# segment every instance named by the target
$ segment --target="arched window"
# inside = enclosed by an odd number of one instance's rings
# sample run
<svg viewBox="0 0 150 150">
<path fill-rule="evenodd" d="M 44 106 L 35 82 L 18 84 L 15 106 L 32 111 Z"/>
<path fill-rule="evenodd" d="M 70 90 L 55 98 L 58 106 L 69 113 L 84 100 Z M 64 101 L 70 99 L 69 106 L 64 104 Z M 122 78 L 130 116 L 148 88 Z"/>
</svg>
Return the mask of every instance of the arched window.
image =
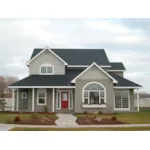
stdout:
<svg viewBox="0 0 150 150">
<path fill-rule="evenodd" d="M 47 75 L 54 74 L 54 66 L 50 64 L 42 64 L 40 67 L 40 74 Z"/>
<path fill-rule="evenodd" d="M 88 105 L 93 104 L 105 104 L 106 102 L 106 91 L 105 87 L 101 84 L 96 82 L 92 82 L 87 84 L 83 87 L 83 103 L 86 104 L 90 104 Z"/>
</svg>

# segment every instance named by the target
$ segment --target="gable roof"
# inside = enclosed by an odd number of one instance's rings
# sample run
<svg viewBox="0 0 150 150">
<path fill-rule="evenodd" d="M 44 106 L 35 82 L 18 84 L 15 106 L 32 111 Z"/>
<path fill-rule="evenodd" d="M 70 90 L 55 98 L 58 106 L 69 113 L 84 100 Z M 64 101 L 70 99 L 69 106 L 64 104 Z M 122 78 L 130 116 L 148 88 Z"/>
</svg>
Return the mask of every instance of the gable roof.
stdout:
<svg viewBox="0 0 150 150">
<path fill-rule="evenodd" d="M 117 83 L 119 82 L 115 79 L 109 74 L 98 65 L 97 63 L 93 62 L 92 64 L 83 71 L 71 81 L 71 83 L 75 83 L 76 82 L 76 78 L 77 79 L 87 71 L 92 67 L 95 66 L 100 70 L 107 76 L 114 81 L 113 82 L 113 83 Z"/>
<path fill-rule="evenodd" d="M 32 55 L 30 59 L 27 63 L 28 66 L 32 60 L 33 60 L 42 53 L 47 50 L 48 50 L 61 61 L 65 64 L 63 65 L 68 65 L 65 61 L 54 52 L 48 47 L 44 47 L 46 48 L 39 50 L 41 51 L 35 52 L 35 50 L 32 54 Z"/>
<path fill-rule="evenodd" d="M 142 88 L 142 86 L 133 82 L 129 80 L 114 73 L 109 73 L 110 75 L 118 81 L 118 83 L 116 83 L 114 88 L 129 88 L 127 87 L 134 88 Z"/>
<path fill-rule="evenodd" d="M 112 67 L 108 69 L 108 71 L 119 70 L 123 71 L 126 70 L 122 62 L 110 62 L 111 66 Z"/>
<path fill-rule="evenodd" d="M 73 65 L 77 66 L 82 65 L 82 66 L 87 65 L 86 67 L 90 65 L 94 62 L 95 62 L 99 65 L 102 66 L 111 67 L 108 59 L 104 49 L 51 49 L 51 50 L 67 63 L 69 64 L 67 65 Z M 34 50 L 31 56 L 30 60 L 31 60 L 40 53 L 43 49 L 34 49 Z"/>
</svg>

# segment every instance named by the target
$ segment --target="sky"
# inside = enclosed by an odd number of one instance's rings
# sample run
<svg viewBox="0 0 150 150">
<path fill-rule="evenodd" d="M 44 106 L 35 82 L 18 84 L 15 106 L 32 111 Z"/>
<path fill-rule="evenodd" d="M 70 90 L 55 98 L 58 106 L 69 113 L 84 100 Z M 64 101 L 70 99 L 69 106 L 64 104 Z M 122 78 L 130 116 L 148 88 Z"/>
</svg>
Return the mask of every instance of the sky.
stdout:
<svg viewBox="0 0 150 150">
<path fill-rule="evenodd" d="M 109 19 L 0 19 L 0 75 L 10 75 L 17 76 L 21 79 L 28 76 L 28 68 L 26 64 L 30 57 L 34 48 L 43 48 L 47 46 L 51 48 L 103 48 L 106 52 L 109 60 L 113 62 L 123 62 L 126 69 L 125 78 L 126 78 L 143 86 L 142 91 L 150 93 L 149 83 L 150 79 L 150 38 L 150 19 L 131 19 L 124 19 L 122 18 L 114 19 Z"/>
</svg>

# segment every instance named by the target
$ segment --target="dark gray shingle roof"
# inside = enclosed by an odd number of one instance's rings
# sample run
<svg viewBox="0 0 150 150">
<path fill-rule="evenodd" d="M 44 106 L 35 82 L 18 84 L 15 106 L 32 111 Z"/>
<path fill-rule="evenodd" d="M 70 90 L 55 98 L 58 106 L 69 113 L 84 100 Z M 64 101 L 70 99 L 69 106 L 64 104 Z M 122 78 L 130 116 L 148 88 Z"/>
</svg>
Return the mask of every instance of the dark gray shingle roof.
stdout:
<svg viewBox="0 0 150 150">
<path fill-rule="evenodd" d="M 116 86 L 129 87 L 142 87 L 142 86 L 131 81 L 125 78 L 115 74 L 116 73 L 109 73 L 112 77 L 116 79 L 118 82 L 116 85 Z"/>
<path fill-rule="evenodd" d="M 11 85 L 8 86 L 70 86 L 74 84 L 71 84 L 71 82 L 76 76 L 82 72 L 82 70 L 67 70 L 67 74 L 65 75 L 34 75 L 28 76 L 28 77 L 21 80 Z M 120 76 L 113 73 L 109 73 L 112 77 L 118 81 L 118 84 L 117 82 L 116 86 L 131 87 L 141 87 L 141 86 Z"/>
<path fill-rule="evenodd" d="M 99 65 L 110 65 L 110 64 L 104 49 L 50 49 L 53 51 L 66 62 L 70 65 L 90 65 L 94 62 L 95 62 Z M 31 59 L 35 56 L 44 49 L 34 49 L 33 53 L 32 54 L 30 59 Z"/>
<path fill-rule="evenodd" d="M 126 70 L 122 62 L 110 62 L 111 66 L 112 67 L 108 69 L 110 70 Z"/>
</svg>

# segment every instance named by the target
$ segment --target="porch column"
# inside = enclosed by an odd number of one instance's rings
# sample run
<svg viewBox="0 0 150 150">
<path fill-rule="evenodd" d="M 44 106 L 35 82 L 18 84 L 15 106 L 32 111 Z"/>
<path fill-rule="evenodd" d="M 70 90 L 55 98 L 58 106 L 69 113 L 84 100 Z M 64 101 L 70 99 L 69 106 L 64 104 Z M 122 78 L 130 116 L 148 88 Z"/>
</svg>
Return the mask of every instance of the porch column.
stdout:
<svg viewBox="0 0 150 150">
<path fill-rule="evenodd" d="M 54 112 L 55 102 L 55 89 L 53 87 L 52 92 L 52 112 Z"/>
<path fill-rule="evenodd" d="M 137 88 L 137 110 L 139 113 L 139 92 Z"/>
<path fill-rule="evenodd" d="M 14 107 L 15 97 L 15 89 L 12 89 L 12 111 L 14 111 Z"/>
<path fill-rule="evenodd" d="M 34 99 L 35 95 L 35 89 L 33 87 L 32 92 L 32 112 L 34 112 L 34 105 L 35 97 Z"/>
<path fill-rule="evenodd" d="M 16 107 L 16 111 L 18 111 L 19 103 L 19 90 L 17 88 L 17 102 Z"/>
</svg>

